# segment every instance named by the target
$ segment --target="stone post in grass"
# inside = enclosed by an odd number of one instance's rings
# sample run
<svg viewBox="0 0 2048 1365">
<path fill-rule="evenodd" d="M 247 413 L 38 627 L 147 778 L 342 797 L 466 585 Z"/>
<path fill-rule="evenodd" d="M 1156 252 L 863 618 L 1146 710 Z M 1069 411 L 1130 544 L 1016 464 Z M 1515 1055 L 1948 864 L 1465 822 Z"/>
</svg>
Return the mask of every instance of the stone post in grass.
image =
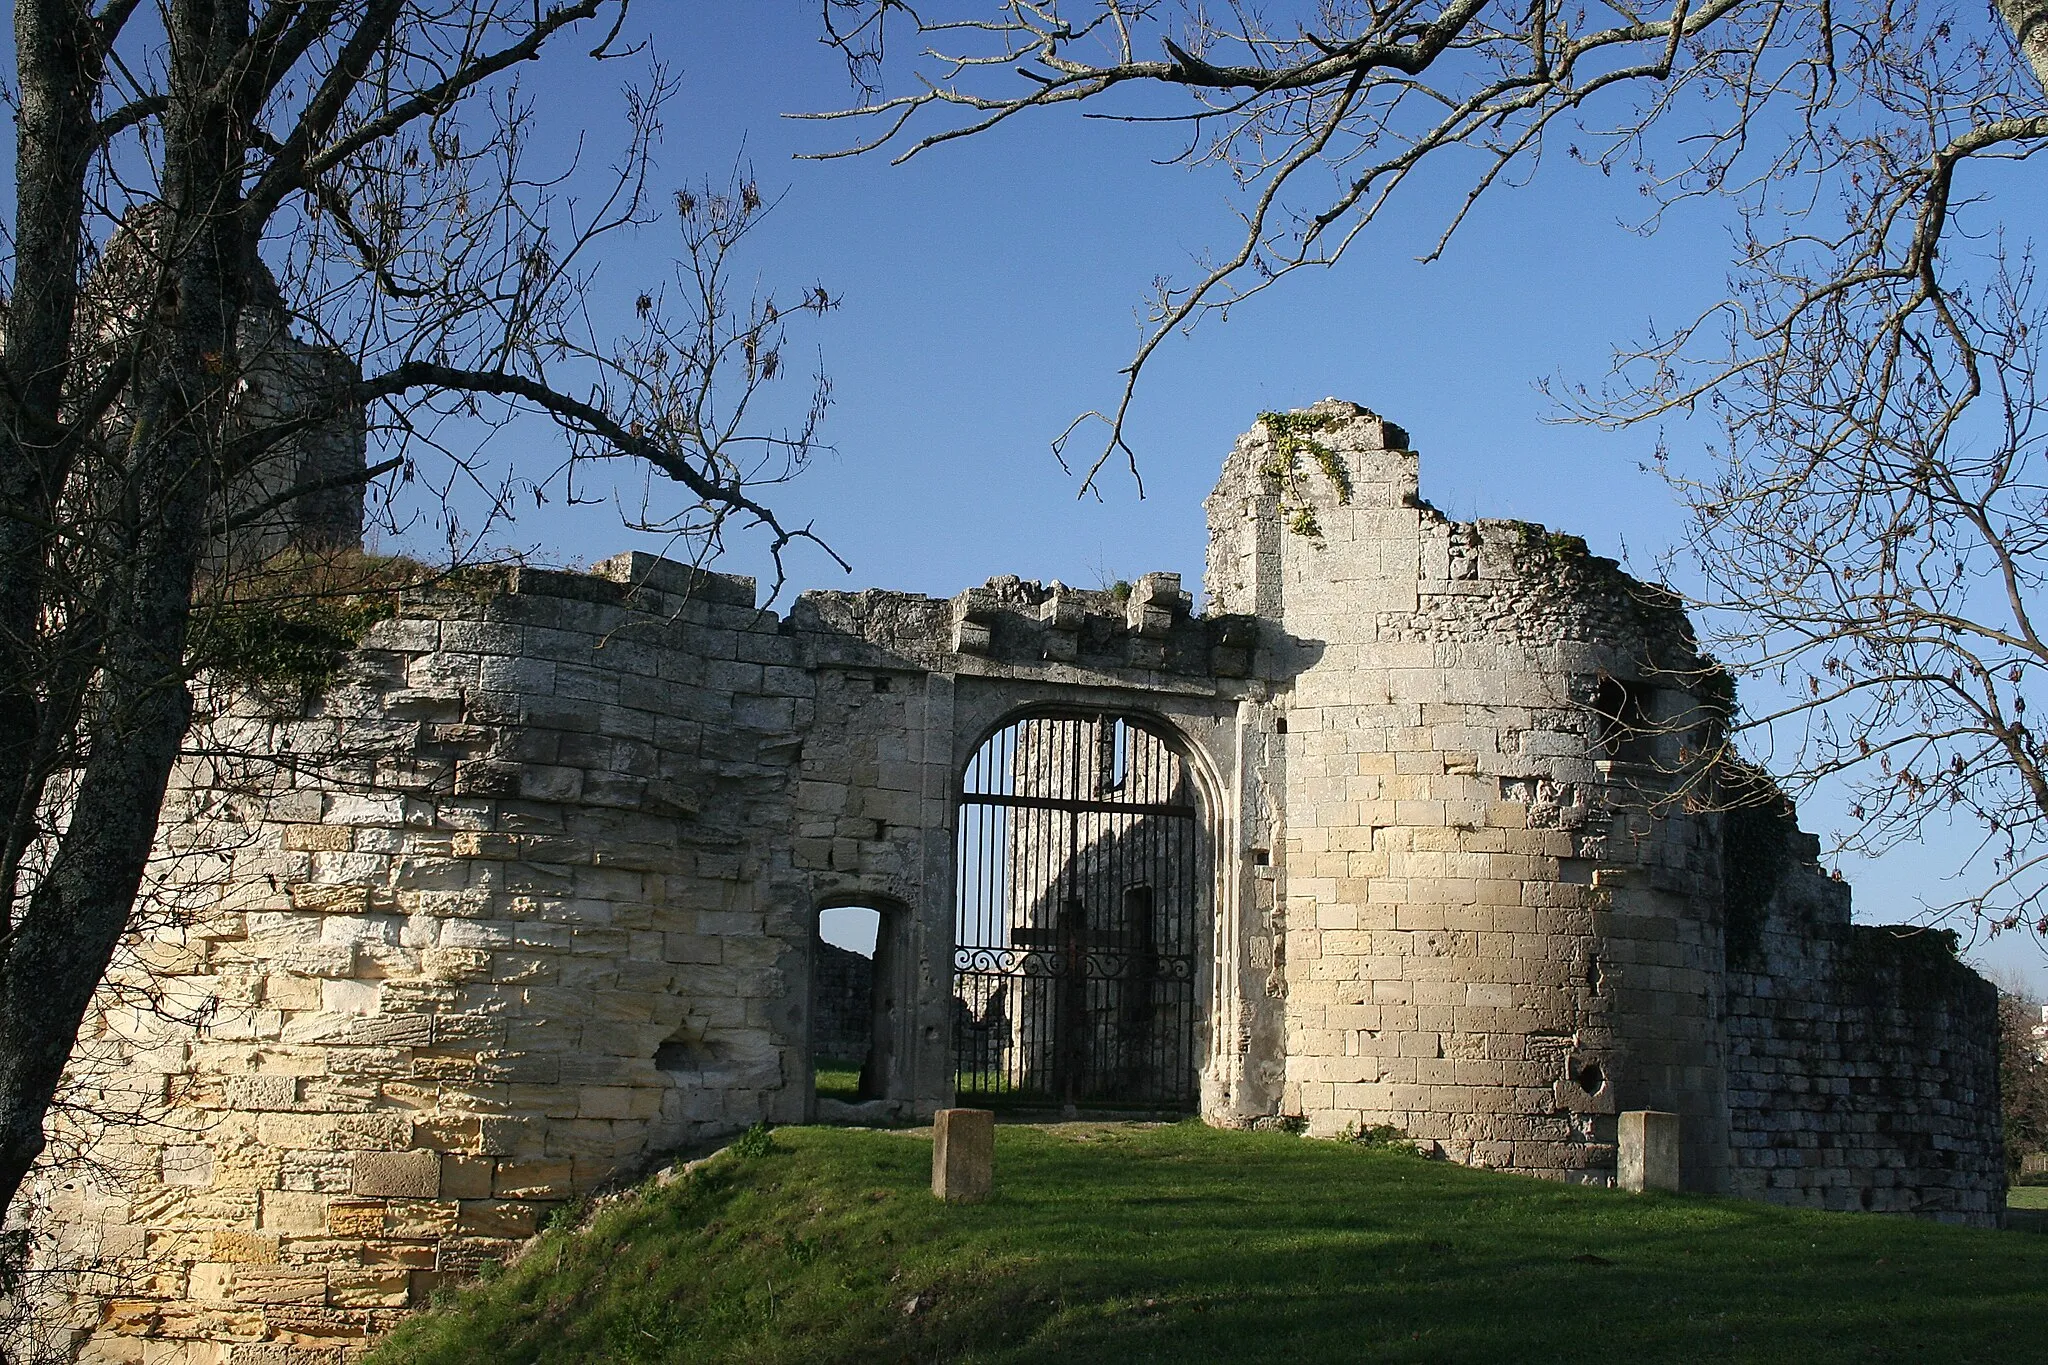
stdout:
<svg viewBox="0 0 2048 1365">
<path fill-rule="evenodd" d="M 937 1110 L 934 1119 L 932 1190 L 935 1197 L 948 1202 L 978 1202 L 987 1198 L 992 1190 L 993 1154 L 993 1113 L 989 1110 L 953 1108 Z"/>
<path fill-rule="evenodd" d="M 1649 1190 L 1677 1191 L 1680 1187 L 1680 1119 L 1676 1113 L 1658 1111 L 1623 1111 L 1618 1118 L 1618 1182 L 1624 1190 L 1639 1193 Z"/>
</svg>

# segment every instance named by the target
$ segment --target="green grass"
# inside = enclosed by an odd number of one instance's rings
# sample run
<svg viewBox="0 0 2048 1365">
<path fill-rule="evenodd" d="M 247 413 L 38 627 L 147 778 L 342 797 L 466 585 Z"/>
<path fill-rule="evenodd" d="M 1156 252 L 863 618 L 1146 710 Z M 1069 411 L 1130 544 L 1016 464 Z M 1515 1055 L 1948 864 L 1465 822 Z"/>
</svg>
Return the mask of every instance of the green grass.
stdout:
<svg viewBox="0 0 2048 1365">
<path fill-rule="evenodd" d="M 819 1097 L 850 1102 L 858 1101 L 861 1068 L 853 1066 L 820 1060 L 814 1063 L 815 1092 Z"/>
<path fill-rule="evenodd" d="M 996 1199 L 981 1206 L 944 1206 L 929 1198 L 929 1138 L 917 1134 L 825 1129 L 777 1129 L 765 1154 L 721 1157 L 684 1182 L 628 1196 L 577 1233 L 546 1233 L 520 1263 L 402 1327 L 371 1359 L 378 1365 L 484 1362 L 883 1361 L 1062 1362 L 1227 1361 L 1542 1362 L 1555 1361 L 2048 1362 L 2048 1236 L 1960 1229 L 1877 1215 L 1825 1215 L 1694 1196 L 1631 1196 L 1461 1168 L 1388 1150 L 1187 1125 L 999 1127 Z"/>
<path fill-rule="evenodd" d="M 2014 1186 L 2008 1190 L 2008 1207 L 2012 1209 L 2033 1210 L 2048 1210 L 2048 1185 Z"/>
</svg>

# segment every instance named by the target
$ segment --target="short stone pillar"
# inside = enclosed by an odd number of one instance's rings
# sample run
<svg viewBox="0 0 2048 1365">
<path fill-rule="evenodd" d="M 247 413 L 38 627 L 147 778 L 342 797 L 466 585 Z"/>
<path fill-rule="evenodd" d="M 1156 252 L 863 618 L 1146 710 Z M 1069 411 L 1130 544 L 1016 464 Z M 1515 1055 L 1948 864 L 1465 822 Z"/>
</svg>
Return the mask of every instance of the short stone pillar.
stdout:
<svg viewBox="0 0 2048 1365">
<path fill-rule="evenodd" d="M 992 1191 L 993 1157 L 993 1112 L 979 1109 L 953 1108 L 938 1110 L 934 1117 L 932 1192 L 936 1198 L 950 1202 L 976 1202 L 986 1199 Z"/>
<path fill-rule="evenodd" d="M 1637 1193 L 1652 1190 L 1677 1191 L 1680 1187 L 1680 1117 L 1674 1113 L 1659 1111 L 1624 1111 L 1619 1115 L 1618 1136 L 1618 1180 L 1622 1189 Z"/>
</svg>

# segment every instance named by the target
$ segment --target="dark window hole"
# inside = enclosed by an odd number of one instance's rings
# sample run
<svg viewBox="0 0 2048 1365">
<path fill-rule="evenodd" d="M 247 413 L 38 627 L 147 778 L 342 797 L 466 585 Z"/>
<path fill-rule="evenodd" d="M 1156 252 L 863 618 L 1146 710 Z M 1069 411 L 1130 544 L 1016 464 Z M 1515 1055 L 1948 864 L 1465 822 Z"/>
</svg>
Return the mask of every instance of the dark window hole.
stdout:
<svg viewBox="0 0 2048 1365">
<path fill-rule="evenodd" d="M 1604 1073 L 1597 1062 L 1588 1062 L 1575 1073 L 1574 1079 L 1581 1089 L 1590 1095 L 1598 1094 L 1605 1084 Z"/>
<path fill-rule="evenodd" d="M 1596 746 L 1601 756 L 1625 763 L 1645 764 L 1655 758 L 1655 730 L 1651 719 L 1647 688 L 1641 683 L 1628 682 L 1609 676 L 1602 676 L 1596 689 L 1593 708 L 1597 715 Z"/>
<path fill-rule="evenodd" d="M 654 1062 L 658 1069 L 671 1072 L 697 1072 L 716 1066 L 723 1058 L 722 1050 L 716 1045 L 701 1040 L 685 1037 L 679 1034 L 660 1044 L 654 1056 Z"/>
<path fill-rule="evenodd" d="M 1275 732 L 1278 734 L 1284 734 L 1288 733 L 1288 720 L 1284 717 L 1279 717 L 1275 723 Z"/>
</svg>

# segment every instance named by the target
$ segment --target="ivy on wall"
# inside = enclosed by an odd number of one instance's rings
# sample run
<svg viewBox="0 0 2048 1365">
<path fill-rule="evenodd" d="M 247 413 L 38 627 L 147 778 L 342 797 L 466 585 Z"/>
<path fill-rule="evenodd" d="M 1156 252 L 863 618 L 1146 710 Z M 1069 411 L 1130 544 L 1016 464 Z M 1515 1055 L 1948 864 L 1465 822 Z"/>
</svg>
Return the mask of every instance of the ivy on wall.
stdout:
<svg viewBox="0 0 2048 1365">
<path fill-rule="evenodd" d="M 1336 414 L 1311 412 L 1262 412 L 1257 419 L 1268 435 L 1268 453 L 1259 472 L 1282 491 L 1282 512 L 1290 531 L 1308 538 L 1320 538 L 1322 531 L 1303 485 L 1303 456 L 1312 461 L 1332 486 L 1341 505 L 1350 503 L 1353 491 L 1349 473 L 1337 451 L 1315 437 L 1315 433 L 1334 427 L 1340 420 Z"/>
</svg>

